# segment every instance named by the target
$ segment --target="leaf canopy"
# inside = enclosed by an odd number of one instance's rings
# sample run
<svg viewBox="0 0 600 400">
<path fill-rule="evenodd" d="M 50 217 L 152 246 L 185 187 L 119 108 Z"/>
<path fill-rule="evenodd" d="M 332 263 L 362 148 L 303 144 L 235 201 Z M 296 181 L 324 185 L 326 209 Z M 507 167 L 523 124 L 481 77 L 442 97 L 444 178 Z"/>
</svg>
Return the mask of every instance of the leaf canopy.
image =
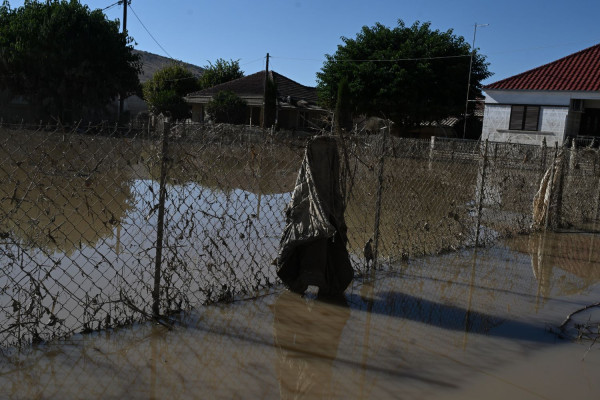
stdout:
<svg viewBox="0 0 600 400">
<path fill-rule="evenodd" d="M 321 71 L 317 73 L 317 88 L 322 102 L 329 108 L 334 107 L 339 83 L 346 79 L 349 85 L 350 99 L 354 114 L 389 118 L 401 127 L 415 126 L 424 121 L 438 121 L 449 116 L 463 115 L 464 110 L 472 47 L 462 37 L 454 35 L 452 29 L 445 32 L 432 30 L 429 23 L 416 22 L 408 28 L 400 19 L 396 27 L 390 28 L 378 23 L 371 27 L 364 26 L 354 39 L 342 37 L 343 43 L 333 55 L 327 55 Z M 491 76 L 484 56 L 475 51 L 473 55 L 470 91 L 470 99 L 481 94 L 481 81 Z"/>
<path fill-rule="evenodd" d="M 78 118 L 83 108 L 101 108 L 120 94 L 128 95 L 135 93 L 139 88 L 138 74 L 141 68 L 139 56 L 133 53 L 132 39 L 119 32 L 118 22 L 108 20 L 101 10 L 92 10 L 75 0 L 48 0 L 43 2 L 26 0 L 22 7 L 12 8 L 7 0 L 0 7 L 0 86 L 16 95 L 24 96 L 45 115 L 57 116 L 64 120 Z"/>
<path fill-rule="evenodd" d="M 203 67 L 204 71 L 200 79 L 200 83 L 201 89 L 209 88 L 244 76 L 244 72 L 240 69 L 239 60 L 230 60 L 228 61 L 221 58 L 218 58 L 213 65 L 209 60 L 209 64 Z"/>
<path fill-rule="evenodd" d="M 158 114 L 164 114 L 176 119 L 184 119 L 190 116 L 190 105 L 184 101 L 183 97 L 192 92 L 199 90 L 200 86 L 197 78 L 188 70 L 180 64 L 175 63 L 165 67 L 156 72 L 150 80 L 143 85 L 143 92 L 144 98 L 148 104 L 151 112 Z"/>
</svg>

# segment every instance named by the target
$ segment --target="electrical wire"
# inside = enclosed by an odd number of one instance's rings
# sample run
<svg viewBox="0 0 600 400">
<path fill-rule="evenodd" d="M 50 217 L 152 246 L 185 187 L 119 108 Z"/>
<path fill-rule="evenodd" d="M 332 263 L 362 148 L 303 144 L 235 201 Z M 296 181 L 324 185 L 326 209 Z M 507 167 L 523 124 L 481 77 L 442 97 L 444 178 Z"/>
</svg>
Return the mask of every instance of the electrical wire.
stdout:
<svg viewBox="0 0 600 400">
<path fill-rule="evenodd" d="M 123 3 L 123 0 L 119 0 L 121 1 L 118 1 L 102 9 L 101 10 L 101 11 L 105 11 L 112 8 L 117 5 L 119 5 Z"/>
<path fill-rule="evenodd" d="M 336 60 L 342 62 L 388 62 L 411 61 L 418 61 L 429 60 L 442 59 L 463 58 L 467 58 L 471 56 L 471 54 L 466 55 L 459 55 L 447 56 L 431 57 L 409 58 L 387 59 L 358 59 Z M 270 57 L 284 60 L 307 61 L 317 61 L 322 62 L 322 59 L 295 58 L 272 56 Z"/>
<path fill-rule="evenodd" d="M 136 18 L 149 35 L 153 40 L 163 51 L 169 58 L 174 59 L 166 50 L 156 39 L 148 29 L 143 23 L 137 14 L 131 6 L 129 4 L 129 8 L 133 13 Z"/>
<path fill-rule="evenodd" d="M 251 61 L 246 62 L 242 64 L 240 64 L 240 67 L 243 66 L 254 63 L 260 61 L 264 60 L 267 57 L 263 56 L 262 57 L 255 59 Z"/>
</svg>

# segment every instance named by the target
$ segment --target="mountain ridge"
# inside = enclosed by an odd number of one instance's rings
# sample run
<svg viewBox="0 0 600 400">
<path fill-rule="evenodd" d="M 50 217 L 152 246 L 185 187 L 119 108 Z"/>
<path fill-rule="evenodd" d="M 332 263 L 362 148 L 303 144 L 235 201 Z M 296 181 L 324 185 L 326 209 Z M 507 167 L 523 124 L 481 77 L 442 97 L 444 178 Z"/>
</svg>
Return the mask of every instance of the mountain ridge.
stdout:
<svg viewBox="0 0 600 400">
<path fill-rule="evenodd" d="M 198 77 L 202 75 L 205 69 L 196 65 L 173 59 L 142 50 L 134 49 L 133 52 L 140 55 L 142 63 L 142 70 L 139 75 L 139 79 L 141 84 L 151 79 L 155 72 L 173 63 L 179 63 L 187 69 L 194 75 Z"/>
</svg>

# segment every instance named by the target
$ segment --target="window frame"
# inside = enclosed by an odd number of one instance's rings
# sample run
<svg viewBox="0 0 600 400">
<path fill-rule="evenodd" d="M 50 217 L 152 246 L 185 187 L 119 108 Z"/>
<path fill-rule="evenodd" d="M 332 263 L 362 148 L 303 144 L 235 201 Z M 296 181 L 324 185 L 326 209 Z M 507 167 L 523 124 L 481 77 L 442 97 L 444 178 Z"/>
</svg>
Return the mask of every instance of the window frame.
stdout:
<svg viewBox="0 0 600 400">
<path fill-rule="evenodd" d="M 539 122 L 541 106 L 537 105 L 526 105 L 520 104 L 518 105 L 511 105 L 511 111 L 509 119 L 509 130 L 516 131 L 539 131 Z"/>
</svg>

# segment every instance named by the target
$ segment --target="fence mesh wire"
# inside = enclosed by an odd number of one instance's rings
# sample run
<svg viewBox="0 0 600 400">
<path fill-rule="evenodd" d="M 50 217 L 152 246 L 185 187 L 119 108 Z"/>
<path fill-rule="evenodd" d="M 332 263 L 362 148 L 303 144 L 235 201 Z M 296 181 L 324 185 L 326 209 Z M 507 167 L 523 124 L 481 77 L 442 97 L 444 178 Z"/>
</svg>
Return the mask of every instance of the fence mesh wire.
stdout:
<svg viewBox="0 0 600 400">
<path fill-rule="evenodd" d="M 0 346 L 5 348 L 149 319 L 158 309 L 163 316 L 214 302 L 252 295 L 277 284 L 275 260 L 288 205 L 308 137 L 247 127 L 165 124 L 156 129 L 100 126 L 66 130 L 45 126 L 2 126 L 0 132 Z M 563 164 L 552 212 L 556 213 L 557 226 L 595 230 L 600 196 L 598 149 L 590 148 L 556 148 L 442 139 L 424 140 L 390 137 L 384 133 L 370 136 L 351 135 L 339 142 L 346 199 L 346 222 L 348 226 L 348 250 L 357 275 L 368 269 L 362 248 L 370 238 L 375 240 L 378 263 L 390 264 L 404 259 L 451 251 L 468 246 L 493 243 L 498 238 L 531 231 L 532 203 L 543 176 L 556 159 Z"/>
</svg>

